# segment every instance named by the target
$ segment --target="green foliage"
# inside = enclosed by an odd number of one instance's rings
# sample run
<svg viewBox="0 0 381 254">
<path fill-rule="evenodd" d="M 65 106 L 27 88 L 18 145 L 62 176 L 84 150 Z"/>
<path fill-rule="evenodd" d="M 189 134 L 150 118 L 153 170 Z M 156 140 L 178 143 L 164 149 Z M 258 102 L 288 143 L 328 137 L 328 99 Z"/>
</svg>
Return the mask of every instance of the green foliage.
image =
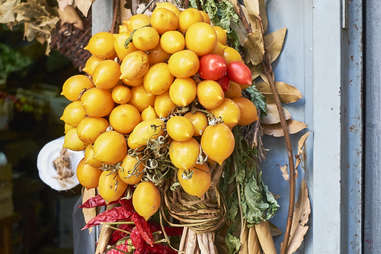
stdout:
<svg viewBox="0 0 381 254">
<path fill-rule="evenodd" d="M 20 71 L 24 69 L 26 67 L 32 63 L 31 59 L 21 54 L 21 53 L 5 44 L 0 43 L 0 84 L 2 84 L 6 83 L 7 78 L 10 73 Z"/>
<path fill-rule="evenodd" d="M 228 249 L 228 253 L 238 253 L 241 244 L 240 243 L 240 239 L 237 237 L 229 233 L 228 233 L 225 238 L 225 241 L 227 245 Z"/>
<path fill-rule="evenodd" d="M 254 83 L 253 85 L 249 87 L 246 89 L 245 90 L 249 95 L 250 99 L 256 106 L 261 112 L 266 113 L 267 109 L 266 104 L 265 97 L 256 87 Z"/>
</svg>

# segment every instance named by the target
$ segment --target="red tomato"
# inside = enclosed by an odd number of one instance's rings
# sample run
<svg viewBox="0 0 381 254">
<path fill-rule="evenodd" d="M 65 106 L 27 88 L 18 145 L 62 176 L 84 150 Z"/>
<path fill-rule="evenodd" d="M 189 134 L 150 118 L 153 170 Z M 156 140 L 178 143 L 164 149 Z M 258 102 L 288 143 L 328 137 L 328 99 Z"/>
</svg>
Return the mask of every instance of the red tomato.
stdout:
<svg viewBox="0 0 381 254">
<path fill-rule="evenodd" d="M 250 70 L 243 62 L 239 61 L 234 61 L 229 64 L 227 69 L 228 75 L 230 79 L 231 80 L 239 84 L 244 85 L 252 84 L 252 75 Z"/>
<path fill-rule="evenodd" d="M 218 82 L 225 93 L 229 88 L 230 84 L 230 80 L 229 80 L 228 76 L 224 76 L 224 77 L 218 80 Z"/>
<path fill-rule="evenodd" d="M 227 72 L 227 64 L 225 60 L 222 56 L 214 54 L 209 54 L 201 57 L 200 62 L 200 67 L 199 71 L 200 77 L 206 80 L 218 80 L 225 76 Z"/>
</svg>

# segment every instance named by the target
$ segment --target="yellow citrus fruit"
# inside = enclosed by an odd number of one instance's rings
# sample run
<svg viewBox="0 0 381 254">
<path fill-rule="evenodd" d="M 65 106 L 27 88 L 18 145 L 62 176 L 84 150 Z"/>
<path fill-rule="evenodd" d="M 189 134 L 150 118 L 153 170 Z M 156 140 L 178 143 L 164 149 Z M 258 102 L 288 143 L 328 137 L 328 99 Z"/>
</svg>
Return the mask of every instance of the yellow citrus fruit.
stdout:
<svg viewBox="0 0 381 254">
<path fill-rule="evenodd" d="M 141 79 L 132 80 L 126 79 L 122 79 L 122 82 L 127 85 L 133 87 L 139 86 L 143 84 L 143 78 L 139 78 Z"/>
<path fill-rule="evenodd" d="M 85 155 L 84 157 L 85 163 L 97 168 L 100 168 L 102 166 L 102 162 L 101 162 L 96 159 L 95 158 L 94 150 L 92 145 L 88 145 L 85 150 Z"/>
<path fill-rule="evenodd" d="M 172 84 L 170 87 L 169 92 L 170 97 L 173 103 L 177 105 L 178 106 L 186 106 L 193 102 L 196 97 L 197 93 L 197 89 L 196 84 L 194 80 L 190 78 L 177 78 Z"/>
<path fill-rule="evenodd" d="M 149 56 L 149 63 L 152 65 L 158 63 L 164 62 L 168 60 L 169 58 L 169 54 L 162 49 L 160 45 L 157 46 L 157 47 L 149 51 L 148 58 Z"/>
<path fill-rule="evenodd" d="M 150 17 L 144 14 L 136 14 L 131 17 L 126 21 L 123 22 L 127 27 L 130 32 L 131 30 L 131 32 L 142 27 L 150 25 Z"/>
<path fill-rule="evenodd" d="M 115 103 L 120 104 L 124 104 L 128 103 L 131 98 L 131 92 L 129 88 L 123 85 L 116 85 L 112 90 L 112 98 Z"/>
<path fill-rule="evenodd" d="M 131 92 L 132 96 L 131 97 L 130 104 L 134 105 L 139 111 L 140 112 L 141 112 L 149 106 L 153 106 L 154 104 L 155 97 L 153 94 L 146 92 L 143 86 L 132 87 Z"/>
<path fill-rule="evenodd" d="M 108 32 L 99 32 L 92 36 L 89 41 L 87 46 L 84 49 L 88 50 L 91 54 L 103 59 L 109 59 L 114 57 L 115 56 L 114 45 L 114 38 L 112 34 Z"/>
<path fill-rule="evenodd" d="M 185 169 L 189 169 L 195 166 L 200 150 L 200 146 L 196 139 L 192 138 L 190 140 L 184 141 L 172 141 L 169 148 L 169 153 L 170 159 L 173 165 L 178 168 Z"/>
<path fill-rule="evenodd" d="M 62 90 L 61 95 L 65 96 L 68 100 L 73 101 L 79 100 L 82 94 L 88 89 L 94 87 L 93 83 L 91 81 L 87 76 L 83 75 L 74 75 L 66 80 L 63 86 Z"/>
<path fill-rule="evenodd" d="M 154 103 L 154 108 L 157 115 L 157 116 L 162 117 L 166 117 L 174 110 L 176 106 L 172 101 L 169 96 L 168 92 L 161 95 L 157 96 L 156 97 Z"/>
<path fill-rule="evenodd" d="M 128 138 L 128 146 L 132 149 L 140 148 L 141 147 L 146 145 L 149 139 L 158 137 L 159 136 L 163 133 L 164 127 L 164 123 L 162 120 L 158 119 L 152 119 L 154 120 L 150 120 L 144 121 L 138 124 Z"/>
<path fill-rule="evenodd" d="M 79 151 L 84 150 L 86 146 L 84 142 L 82 142 L 78 136 L 76 127 L 68 131 L 65 136 L 64 141 L 63 147 L 74 151 Z"/>
<path fill-rule="evenodd" d="M 95 117 L 103 117 L 108 115 L 112 110 L 114 106 L 114 104 L 111 93 L 110 91 L 97 88 L 91 88 L 84 93 L 81 98 L 82 105 L 83 105 L 88 116 Z"/>
<path fill-rule="evenodd" d="M 120 67 L 118 63 L 112 60 L 104 60 L 98 64 L 95 70 L 93 75 L 93 79 L 94 83 L 97 88 L 106 89 L 110 89 L 112 88 L 118 83 L 120 75 Z"/>
<path fill-rule="evenodd" d="M 191 121 L 187 118 L 183 116 L 174 116 L 169 119 L 166 126 L 168 135 L 174 140 L 177 141 L 184 141 L 188 140 L 192 137 L 194 133 L 194 129 Z"/>
<path fill-rule="evenodd" d="M 189 112 L 184 115 L 184 116 L 190 120 L 193 126 L 194 130 L 194 136 L 201 136 L 205 129 L 208 125 L 208 121 L 207 118 L 204 113 L 200 112 L 196 112 L 192 113 L 193 112 Z"/>
<path fill-rule="evenodd" d="M 197 96 L 199 101 L 201 105 L 207 109 L 213 109 L 219 106 L 223 102 L 224 98 L 224 93 L 221 87 L 216 81 L 209 80 L 205 80 L 201 82 L 200 82 L 197 87 Z"/>
<path fill-rule="evenodd" d="M 128 29 L 127 25 L 119 25 L 119 32 L 120 34 L 125 33 L 129 33 L 130 31 Z"/>
<path fill-rule="evenodd" d="M 179 17 L 172 11 L 166 8 L 154 8 L 156 9 L 152 12 L 151 19 L 151 23 L 152 27 L 156 29 L 160 34 L 162 34 L 168 31 L 172 31 L 177 29 L 179 25 Z"/>
<path fill-rule="evenodd" d="M 64 127 L 64 131 L 65 135 L 70 129 L 76 128 L 73 126 L 65 123 Z"/>
<path fill-rule="evenodd" d="M 169 88 L 172 83 L 174 77 L 172 75 L 169 70 L 168 65 L 169 64 L 163 63 L 157 63 L 150 68 L 144 78 L 144 87 L 147 92 L 156 95 L 160 95 L 166 92 Z"/>
<path fill-rule="evenodd" d="M 126 55 L 122 62 L 121 67 L 121 72 L 122 74 L 120 78 L 121 79 L 136 80 L 141 78 L 145 75 L 149 68 L 149 62 L 148 55 L 142 51 L 135 51 Z"/>
<path fill-rule="evenodd" d="M 221 118 L 228 127 L 232 128 L 237 125 L 240 119 L 240 109 L 236 103 L 232 100 L 227 98 L 225 98 L 222 104 L 216 108 L 210 111 L 216 118 Z"/>
<path fill-rule="evenodd" d="M 209 156 L 207 157 L 215 161 L 220 165 L 231 155 L 234 149 L 235 143 L 234 135 L 233 134 L 228 126 L 222 123 L 223 124 L 219 124 L 212 126 L 208 126 L 205 130 L 201 138 L 201 146 L 203 151 Z"/>
<path fill-rule="evenodd" d="M 160 39 L 160 37 L 157 31 L 152 27 L 142 27 L 144 28 L 140 28 L 134 32 L 132 41 L 135 47 L 138 49 L 145 51 L 155 48 L 159 43 Z"/>
<path fill-rule="evenodd" d="M 175 53 L 171 55 L 168 61 L 168 66 L 170 71 L 172 75 L 178 78 L 188 78 L 194 75 L 198 72 L 199 66 L 199 61 L 198 57 L 193 51 L 189 50 L 183 50 Z"/>
<path fill-rule="evenodd" d="M 94 188 L 98 186 L 99 178 L 102 172 L 103 171 L 98 168 L 97 168 L 85 163 L 85 159 L 82 159 L 78 165 L 77 168 L 76 173 L 79 183 L 84 187 L 88 189 L 90 188 Z"/>
<path fill-rule="evenodd" d="M 181 33 L 177 31 L 169 31 L 162 34 L 162 35 L 160 39 L 160 45 L 162 49 L 166 52 L 170 54 L 172 54 L 179 51 L 184 49 L 185 45 L 185 39 L 182 33 Z"/>
<path fill-rule="evenodd" d="M 127 146 L 125 138 L 123 135 L 115 131 L 107 131 L 98 136 L 98 137 L 95 141 L 93 146 L 94 154 L 95 159 L 108 164 L 114 164 L 121 161 L 125 156 L 127 152 Z"/>
<path fill-rule="evenodd" d="M 139 162 L 139 158 L 128 155 L 124 158 L 124 159 L 118 172 L 120 179 L 127 184 L 132 185 L 137 184 L 142 178 L 144 173 L 143 171 L 145 167 L 143 163 Z"/>
<path fill-rule="evenodd" d="M 96 139 L 101 133 L 105 132 L 109 124 L 107 120 L 103 118 L 87 117 L 83 118 L 77 127 L 77 132 L 79 137 L 84 143 L 89 144 L 93 143 Z"/>
<path fill-rule="evenodd" d="M 74 127 L 76 127 L 80 122 L 86 115 L 85 109 L 82 105 L 80 101 L 74 101 L 66 106 L 60 119 L 61 120 L 70 125 Z"/>
<path fill-rule="evenodd" d="M 208 14 L 204 11 L 200 11 L 201 14 L 203 18 L 203 22 L 210 24 L 210 18 Z"/>
<path fill-rule="evenodd" d="M 152 120 L 158 118 L 154 109 L 152 106 L 148 106 L 147 108 L 142 111 L 141 116 L 143 121 Z"/>
<path fill-rule="evenodd" d="M 198 22 L 190 26 L 187 31 L 185 36 L 186 46 L 189 49 L 195 52 L 199 56 L 205 55 L 212 52 L 216 46 L 217 40 L 217 36 L 215 31 L 212 26 L 206 23 L 202 22 Z"/>
<path fill-rule="evenodd" d="M 95 56 L 90 56 L 86 62 L 85 67 L 81 70 L 87 73 L 88 75 L 92 76 L 94 72 L 96 67 L 103 59 L 99 58 Z"/>
<path fill-rule="evenodd" d="M 149 182 L 142 182 L 137 185 L 137 186 L 133 194 L 132 199 L 133 206 L 136 212 L 146 220 L 147 220 L 153 215 L 157 212 L 160 207 L 161 199 L 159 190 L 155 186 L 153 183 Z"/>
<path fill-rule="evenodd" d="M 156 4 L 156 8 L 162 8 L 167 9 L 171 11 L 177 15 L 178 17 L 180 13 L 180 10 L 173 4 L 169 2 L 157 2 Z"/>
<path fill-rule="evenodd" d="M 201 165 L 197 165 L 193 168 L 188 170 L 182 169 L 178 169 L 177 175 L 179 182 L 184 191 L 190 195 L 199 197 L 201 198 L 208 190 L 211 184 L 211 175 L 209 167 L 205 164 Z"/>
<path fill-rule="evenodd" d="M 141 120 L 141 117 L 139 111 L 132 105 L 128 104 L 124 104 L 118 106 L 113 109 L 109 117 L 109 120 L 110 124 L 113 128 L 115 130 L 123 134 L 127 134 L 130 133 Z"/>
<path fill-rule="evenodd" d="M 114 34 L 114 47 L 117 55 L 120 60 L 123 60 L 126 55 L 132 52 L 137 50 L 133 43 L 130 42 L 127 46 L 127 48 L 125 44 L 127 39 L 129 39 L 130 35 L 130 33 L 122 33 L 118 34 Z"/>
<path fill-rule="evenodd" d="M 239 52 L 233 48 L 229 47 L 225 47 L 224 50 L 223 56 L 225 60 L 227 63 L 228 64 L 234 61 L 242 61 L 242 58 Z"/>
<path fill-rule="evenodd" d="M 253 103 L 253 102 L 246 98 L 242 97 L 238 97 L 233 99 L 233 101 L 237 104 L 240 109 L 241 114 L 240 115 L 240 119 L 238 123 L 239 125 L 244 126 L 248 125 L 258 120 L 258 116 L 256 107 Z"/>
<path fill-rule="evenodd" d="M 216 33 L 218 42 L 223 43 L 221 44 L 226 45 L 227 43 L 227 36 L 226 29 L 225 31 L 222 27 L 218 26 L 213 26 L 214 29 Z"/>
<path fill-rule="evenodd" d="M 230 98 L 234 98 L 243 96 L 242 95 L 242 90 L 240 85 L 232 81 L 229 82 L 229 87 L 227 91 L 225 93 L 225 97 Z"/>
<path fill-rule="evenodd" d="M 212 54 L 216 54 L 219 55 L 223 57 L 224 55 L 224 49 L 228 46 L 221 44 L 223 43 L 217 42 L 215 47 L 213 51 L 212 50 Z"/>
<path fill-rule="evenodd" d="M 181 32 L 185 33 L 190 26 L 195 23 L 199 22 L 203 22 L 203 16 L 199 10 L 192 8 L 188 8 L 181 12 L 179 16 L 179 27 Z"/>
<path fill-rule="evenodd" d="M 101 175 L 100 176 L 98 185 L 97 189 L 100 196 L 108 203 L 114 201 L 119 200 L 124 193 L 127 187 L 127 184 L 126 184 L 122 181 L 121 180 L 116 172 L 107 171 L 103 171 Z"/>
</svg>

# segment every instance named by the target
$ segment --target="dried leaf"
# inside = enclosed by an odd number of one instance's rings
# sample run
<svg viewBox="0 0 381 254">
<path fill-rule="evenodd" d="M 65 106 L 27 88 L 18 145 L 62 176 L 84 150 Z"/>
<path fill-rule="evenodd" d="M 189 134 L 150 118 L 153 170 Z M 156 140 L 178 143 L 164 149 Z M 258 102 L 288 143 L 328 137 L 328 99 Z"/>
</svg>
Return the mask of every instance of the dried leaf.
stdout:
<svg viewBox="0 0 381 254">
<path fill-rule="evenodd" d="M 0 1 L 2 2 L 0 5 L 0 23 L 6 24 L 14 22 L 16 20 L 15 10 L 14 10 L 16 6 L 20 1 L 18 0 L 8 0 L 6 1 Z"/>
<path fill-rule="evenodd" d="M 255 227 L 251 227 L 249 228 L 248 239 L 248 254 L 259 254 L 261 253 L 261 249 L 258 238 L 256 231 L 255 232 Z"/>
<path fill-rule="evenodd" d="M 264 56 L 264 47 L 263 36 L 261 30 L 257 27 L 253 28 L 251 33 L 247 36 L 246 40 L 243 45 L 247 52 L 246 61 L 251 63 L 253 65 L 257 65 L 263 62 Z"/>
<path fill-rule="evenodd" d="M 280 169 L 282 173 L 282 176 L 286 182 L 287 181 L 289 180 L 288 168 L 288 165 L 282 165 L 284 166 L 280 166 Z"/>
<path fill-rule="evenodd" d="M 282 233 L 282 231 L 276 226 L 270 222 L 269 221 L 270 230 L 271 228 L 271 233 L 273 237 L 280 236 Z"/>
<path fill-rule="evenodd" d="M 72 24 L 77 28 L 81 30 L 83 30 L 83 23 L 77 12 L 74 7 L 70 6 L 67 6 L 63 9 L 58 9 L 58 11 L 61 21 L 61 25 L 66 24 L 64 23 Z"/>
<path fill-rule="evenodd" d="M 263 253 L 270 254 L 277 254 L 274 242 L 272 237 L 270 228 L 269 223 L 268 221 L 265 221 L 258 224 L 255 224 L 255 230 L 257 234 L 258 238 L 259 241 L 263 251 Z"/>
<path fill-rule="evenodd" d="M 273 63 L 279 56 L 282 50 L 287 30 L 287 28 L 283 28 L 271 33 L 264 36 L 264 41 L 266 53 L 270 63 Z"/>
<path fill-rule="evenodd" d="M 306 182 L 303 180 L 300 188 L 298 200 L 295 205 L 295 207 L 291 229 L 290 238 L 287 250 L 287 253 L 290 254 L 295 253 L 302 243 L 304 239 L 304 237 L 308 230 L 309 226 L 307 225 L 311 211 L 310 202 L 308 194 L 308 188 Z"/>
<path fill-rule="evenodd" d="M 86 224 L 92 219 L 96 216 L 96 209 L 95 207 L 93 208 L 84 208 L 82 209 L 84 217 L 85 223 Z M 86 202 L 88 200 L 96 195 L 96 191 L 95 188 L 90 188 L 92 189 L 84 189 L 83 194 L 82 200 L 82 204 Z M 89 233 L 91 232 L 93 228 L 89 228 Z"/>
<path fill-rule="evenodd" d="M 276 105 L 274 104 L 267 104 L 267 110 L 266 115 L 262 116 L 261 118 L 261 122 L 264 124 L 275 124 L 280 123 L 280 119 L 278 110 Z M 285 108 L 283 108 L 284 113 L 286 120 L 287 120 L 291 119 L 291 115 L 287 109 Z"/>
<path fill-rule="evenodd" d="M 310 134 L 310 132 L 307 132 L 299 139 L 298 144 L 298 150 L 296 155 L 294 156 L 296 157 L 295 168 L 296 169 L 298 168 L 301 162 L 305 160 L 305 145 L 306 141 Z"/>
<path fill-rule="evenodd" d="M 265 0 L 244 0 L 244 3 L 247 9 L 249 15 L 251 19 L 260 17 L 262 21 L 264 32 L 268 31 L 267 30 L 268 25 L 268 21 L 266 9 L 266 5 Z"/>
<path fill-rule="evenodd" d="M 248 254 L 248 248 L 249 250 L 248 241 L 248 231 L 249 231 L 247 226 L 246 223 L 241 227 L 240 238 L 240 251 L 237 253 L 242 254 Z"/>
<path fill-rule="evenodd" d="M 73 5 L 73 0 L 57 0 L 58 4 L 60 10 L 64 10 L 67 6 Z"/>
<path fill-rule="evenodd" d="M 88 14 L 88 12 L 94 0 L 75 0 L 75 5 L 81 12 L 86 18 Z"/>
<path fill-rule="evenodd" d="M 265 135 L 267 135 L 277 137 L 283 137 L 284 135 L 283 130 L 280 124 L 277 124 L 273 125 L 263 125 L 263 130 Z M 305 123 L 294 120 L 287 120 L 288 128 L 290 134 L 294 134 L 299 132 L 304 129 L 308 127 L 307 126 Z"/>
<path fill-rule="evenodd" d="M 259 17 L 260 13 L 259 0 L 244 0 L 244 3 L 247 10 L 249 14 L 250 15 L 254 15 L 258 17 Z"/>
<path fill-rule="evenodd" d="M 281 102 L 284 103 L 293 103 L 297 101 L 302 98 L 302 95 L 300 91 L 295 87 L 291 85 L 287 84 L 283 82 L 276 82 L 275 84 L 280 97 Z M 267 103 L 274 103 L 274 97 L 271 89 L 269 84 L 265 82 L 257 82 L 256 85 L 259 91 L 263 93 L 266 97 Z"/>
</svg>

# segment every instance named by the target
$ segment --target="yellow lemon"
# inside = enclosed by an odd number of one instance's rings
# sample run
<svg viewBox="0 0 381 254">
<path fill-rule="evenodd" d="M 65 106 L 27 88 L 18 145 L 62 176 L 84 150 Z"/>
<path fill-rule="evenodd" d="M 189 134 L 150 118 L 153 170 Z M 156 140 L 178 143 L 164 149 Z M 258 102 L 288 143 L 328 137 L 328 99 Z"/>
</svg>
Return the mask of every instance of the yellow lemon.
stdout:
<svg viewBox="0 0 381 254">
<path fill-rule="evenodd" d="M 172 54 L 179 51 L 184 49 L 185 45 L 185 40 L 183 34 L 177 31 L 168 31 L 163 34 L 160 39 L 160 45 L 162 49 L 166 52 L 170 54 Z"/>
<path fill-rule="evenodd" d="M 208 190 L 211 184 L 211 175 L 209 167 L 205 164 L 201 165 L 197 165 L 193 168 L 188 170 L 179 169 L 177 175 L 179 182 L 184 191 L 190 195 L 196 196 L 201 198 Z"/>
<path fill-rule="evenodd" d="M 215 31 L 212 26 L 206 23 L 202 22 L 198 22 L 190 26 L 187 31 L 185 36 L 186 46 L 189 49 L 195 52 L 199 56 L 201 56 L 212 52 L 216 46 L 217 40 L 217 36 Z"/>
<path fill-rule="evenodd" d="M 229 47 L 225 47 L 224 50 L 223 56 L 225 60 L 227 63 L 228 64 L 234 61 L 242 61 L 242 58 L 239 52 L 233 48 Z"/>
<path fill-rule="evenodd" d="M 121 70 L 122 76 L 121 74 L 120 79 L 136 80 L 141 78 L 145 75 L 149 68 L 149 64 L 148 55 L 142 51 L 135 51 L 133 52 L 128 54 L 123 60 L 121 66 Z"/>
<path fill-rule="evenodd" d="M 88 50 L 91 54 L 103 59 L 109 59 L 114 57 L 115 56 L 114 45 L 114 38 L 112 34 L 108 32 L 99 32 L 92 36 L 89 41 L 87 46 L 84 49 Z"/>
<path fill-rule="evenodd" d="M 144 121 L 140 123 L 134 128 L 133 132 L 129 135 L 128 140 L 128 146 L 132 149 L 134 149 L 142 147 L 146 145 L 150 138 L 156 138 L 161 135 L 162 135 L 164 128 L 164 123 L 165 122 L 160 119 L 152 119 L 154 120 L 150 120 Z"/>
<path fill-rule="evenodd" d="M 198 57 L 193 51 L 189 50 L 183 50 L 175 53 L 171 55 L 168 62 L 168 66 L 170 71 L 172 75 L 178 78 L 188 78 L 194 75 L 198 72 L 199 66 L 200 65 Z"/>
<path fill-rule="evenodd" d="M 163 63 L 157 63 L 150 68 L 144 78 L 144 87 L 146 91 L 155 95 L 160 95 L 166 92 L 169 88 L 173 80 L 173 77 L 169 70 L 168 65 L 169 64 Z"/>
<path fill-rule="evenodd" d="M 117 55 L 120 60 L 123 60 L 126 55 L 132 52 L 137 50 L 133 43 L 130 42 L 127 46 L 125 44 L 128 39 L 129 39 L 130 35 L 130 33 L 121 33 L 119 34 L 114 34 L 114 47 Z"/>
<path fill-rule="evenodd" d="M 239 106 L 241 114 L 240 115 L 240 119 L 238 123 L 239 125 L 244 126 L 248 125 L 258 120 L 258 116 L 256 107 L 253 103 L 253 102 L 248 99 L 244 97 L 238 97 L 233 99 L 233 101 Z"/>
<path fill-rule="evenodd" d="M 98 168 L 97 168 L 85 163 L 85 159 L 82 159 L 79 163 L 76 170 L 76 175 L 79 182 L 82 186 L 88 189 L 91 188 L 96 188 L 98 185 L 99 178 L 102 172 L 103 171 Z"/>
<path fill-rule="evenodd" d="M 79 137 L 84 143 L 88 144 L 92 144 L 101 133 L 105 132 L 109 124 L 107 120 L 103 118 L 102 118 L 85 117 L 85 118 L 81 120 L 77 127 L 77 132 Z"/>
<path fill-rule="evenodd" d="M 203 16 L 199 10 L 192 8 L 188 8 L 181 12 L 179 16 L 179 27 L 181 32 L 185 33 L 190 26 L 195 23 L 204 21 Z"/>
<path fill-rule="evenodd" d="M 113 128 L 115 130 L 123 134 L 127 134 L 130 133 L 141 120 L 141 117 L 139 111 L 132 105 L 128 104 L 124 104 L 118 106 L 114 108 L 110 114 L 109 119 L 110 124 Z"/>
<path fill-rule="evenodd" d="M 79 100 L 82 94 L 88 89 L 94 87 L 93 83 L 91 81 L 87 76 L 83 75 L 74 75 L 66 80 L 63 85 L 61 95 L 65 96 L 68 100 L 73 101 Z"/>
<path fill-rule="evenodd" d="M 152 120 L 158 118 L 154 109 L 152 106 L 148 106 L 147 108 L 142 111 L 141 116 L 141 117 L 143 121 Z"/>
<path fill-rule="evenodd" d="M 95 158 L 94 150 L 92 145 L 88 145 L 85 150 L 85 158 L 84 156 L 85 163 L 97 168 L 100 168 L 102 166 L 102 162 L 101 162 L 96 159 Z"/>
<path fill-rule="evenodd" d="M 132 96 L 131 97 L 130 103 L 133 105 L 141 112 L 149 106 L 153 106 L 154 104 L 155 97 L 153 94 L 149 93 L 145 90 L 143 86 L 136 86 L 138 87 L 133 87 L 131 91 Z"/>
<path fill-rule="evenodd" d="M 213 51 L 211 52 L 214 54 L 215 54 L 219 55 L 223 57 L 224 55 L 224 49 L 228 46 L 221 44 L 223 43 L 217 42 L 215 47 Z"/>
<path fill-rule="evenodd" d="M 141 86 L 143 83 L 143 78 L 139 78 L 141 79 L 132 80 L 126 79 L 122 79 L 122 82 L 127 85 L 131 87 Z"/>
<path fill-rule="evenodd" d="M 175 109 L 176 105 L 172 102 L 168 93 L 164 93 L 164 94 L 157 96 L 156 96 L 154 104 L 154 108 L 156 113 L 159 117 L 166 117 Z"/>
<path fill-rule="evenodd" d="M 212 126 L 208 126 L 205 130 L 201 138 L 201 146 L 204 152 L 207 154 L 209 158 L 215 161 L 220 165 L 231 155 L 234 149 L 235 143 L 234 135 L 233 134 L 228 126 L 222 123 L 223 124 L 219 124 Z"/>
<path fill-rule="evenodd" d="M 88 75 L 92 76 L 94 72 L 96 67 L 103 59 L 100 58 L 95 56 L 90 56 L 87 61 L 86 60 L 85 67 L 81 70 L 87 73 Z"/>
<path fill-rule="evenodd" d="M 156 8 L 162 8 L 167 9 L 171 11 L 177 15 L 178 17 L 180 13 L 180 10 L 173 4 L 169 2 L 157 2 L 156 4 Z"/>
<path fill-rule="evenodd" d="M 124 158 L 124 159 L 118 172 L 120 179 L 127 184 L 132 185 L 139 183 L 142 178 L 144 173 L 143 171 L 145 167 L 143 163 L 139 161 L 139 158 L 128 155 Z"/>
<path fill-rule="evenodd" d="M 155 48 L 159 43 L 160 37 L 157 31 L 152 27 L 142 27 L 144 28 L 140 28 L 134 32 L 132 41 L 135 47 L 138 49 L 145 51 Z"/>
<path fill-rule="evenodd" d="M 118 83 L 120 75 L 120 67 L 118 63 L 112 60 L 104 60 L 98 64 L 95 70 L 93 75 L 93 79 L 94 83 L 97 88 L 106 89 L 110 89 L 112 88 Z"/>
<path fill-rule="evenodd" d="M 225 31 L 222 27 L 218 26 L 213 26 L 214 31 L 215 30 L 217 37 L 218 42 L 223 43 L 221 44 L 226 45 L 227 43 L 227 36 L 226 29 Z"/>
<path fill-rule="evenodd" d="M 197 96 L 199 101 L 202 106 L 209 110 L 218 107 L 223 102 L 224 98 L 224 93 L 221 87 L 216 81 L 209 80 L 205 80 L 201 82 L 200 82 L 197 87 Z"/>
<path fill-rule="evenodd" d="M 189 112 L 185 114 L 184 117 L 188 118 L 191 122 L 193 126 L 194 130 L 194 136 L 201 136 L 205 129 L 208 125 L 208 121 L 207 118 L 204 113 L 200 112 L 196 112 L 192 113 L 193 112 Z"/>
<path fill-rule="evenodd" d="M 183 116 L 174 116 L 169 119 L 166 126 L 168 135 L 174 140 L 177 141 L 184 141 L 188 140 L 192 137 L 194 133 L 194 129 L 191 121 L 187 118 Z"/>
<path fill-rule="evenodd" d="M 82 104 L 85 109 L 87 115 L 91 117 L 104 117 L 108 115 L 112 110 L 114 106 L 114 102 L 110 91 L 101 89 L 99 88 L 91 88 L 85 92 L 81 98 L 81 100 Z"/>
<path fill-rule="evenodd" d="M 123 85 L 116 85 L 112 90 L 112 98 L 115 103 L 120 104 L 124 104 L 128 103 L 131 98 L 131 92 L 129 88 Z"/>
<path fill-rule="evenodd" d="M 106 131 L 98 136 L 94 143 L 93 147 L 94 153 L 94 157 L 99 161 L 109 164 L 114 164 L 120 162 L 125 156 L 127 152 L 127 146 L 125 138 L 123 135 L 115 131 Z"/>
<path fill-rule="evenodd" d="M 161 199 L 159 190 L 155 186 L 153 183 L 149 182 L 142 182 L 137 185 L 137 186 L 133 194 L 132 199 L 133 206 L 136 212 L 146 220 L 148 220 L 151 216 L 155 214 L 160 207 Z"/>
<path fill-rule="evenodd" d="M 129 33 L 130 32 L 127 26 L 128 25 L 119 25 L 119 32 L 120 34 L 125 33 Z"/>
<path fill-rule="evenodd" d="M 208 14 L 204 11 L 200 11 L 201 14 L 203 18 L 203 22 L 210 24 L 210 18 Z"/>
<path fill-rule="evenodd" d="M 144 14 L 136 14 L 131 17 L 126 21 L 123 22 L 127 27 L 130 32 L 131 30 L 131 32 L 142 27 L 150 25 L 150 17 Z"/>
<path fill-rule="evenodd" d="M 173 165 L 178 168 L 183 169 L 189 169 L 195 166 L 200 150 L 200 146 L 196 139 L 192 138 L 190 140 L 184 141 L 172 141 L 169 148 L 169 153 L 170 159 Z"/>
<path fill-rule="evenodd" d="M 74 127 L 76 127 L 80 122 L 84 117 L 85 119 L 86 113 L 85 109 L 79 100 L 71 103 L 66 106 L 60 119 L 61 120 L 70 125 Z"/>
<path fill-rule="evenodd" d="M 99 194 L 106 202 L 110 202 L 115 201 L 121 198 L 121 197 L 124 193 L 127 187 L 127 184 L 126 184 L 122 181 L 121 180 L 116 172 L 105 171 L 104 170 L 100 176 L 98 185 L 97 189 Z"/>
<path fill-rule="evenodd" d="M 226 97 L 221 105 L 220 105 L 216 108 L 211 110 L 211 112 L 214 116 L 218 118 L 220 117 L 228 127 L 232 128 L 237 125 L 240 119 L 240 109 L 238 105 L 232 100 L 227 98 Z"/>
<path fill-rule="evenodd" d="M 172 31 L 177 29 L 179 25 L 179 19 L 177 15 L 175 13 L 168 9 L 164 8 L 154 8 L 156 9 L 152 12 L 151 19 L 151 23 L 152 27 L 156 29 L 160 34 L 162 34 L 168 31 Z"/>
<path fill-rule="evenodd" d="M 157 47 L 153 49 L 148 52 L 149 62 L 152 65 L 158 63 L 164 62 L 168 60 L 169 58 L 169 54 L 162 49 L 160 45 L 157 46 Z"/>
<path fill-rule="evenodd" d="M 196 84 L 194 80 L 190 78 L 177 78 L 172 84 L 170 87 L 169 92 L 170 97 L 174 104 L 178 106 L 186 106 L 193 102 L 196 97 L 197 93 L 197 91 Z"/>
<path fill-rule="evenodd" d="M 64 127 L 64 131 L 65 135 L 70 129 L 76 128 L 73 126 L 65 123 Z"/>
<path fill-rule="evenodd" d="M 225 93 L 225 97 L 230 98 L 235 98 L 240 97 L 242 96 L 242 92 L 241 85 L 232 81 L 229 82 L 229 87 L 227 91 Z"/>
<path fill-rule="evenodd" d="M 86 146 L 85 144 L 78 136 L 76 128 L 73 128 L 68 131 L 65 136 L 64 141 L 63 147 L 74 151 L 79 151 L 84 150 Z"/>
</svg>

